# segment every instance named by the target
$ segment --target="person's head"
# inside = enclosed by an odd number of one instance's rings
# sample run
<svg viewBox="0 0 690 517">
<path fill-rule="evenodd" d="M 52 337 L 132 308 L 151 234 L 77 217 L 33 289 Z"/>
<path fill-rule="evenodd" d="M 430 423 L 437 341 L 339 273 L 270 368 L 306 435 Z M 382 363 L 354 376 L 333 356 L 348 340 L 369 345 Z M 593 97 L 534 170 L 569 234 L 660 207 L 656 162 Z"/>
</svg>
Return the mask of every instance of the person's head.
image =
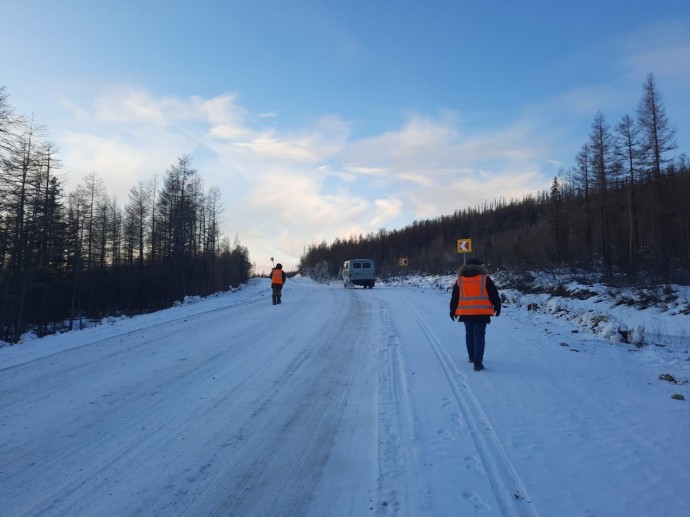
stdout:
<svg viewBox="0 0 690 517">
<path fill-rule="evenodd" d="M 466 260 L 466 262 L 459 267 L 458 272 L 458 276 L 464 276 L 465 273 L 471 272 L 475 272 L 478 270 L 483 270 L 483 262 L 479 259 L 475 258 L 471 258 Z"/>
<path fill-rule="evenodd" d="M 283 267 L 281 263 L 277 263 L 276 266 L 277 269 L 282 269 L 282 267 Z"/>
</svg>

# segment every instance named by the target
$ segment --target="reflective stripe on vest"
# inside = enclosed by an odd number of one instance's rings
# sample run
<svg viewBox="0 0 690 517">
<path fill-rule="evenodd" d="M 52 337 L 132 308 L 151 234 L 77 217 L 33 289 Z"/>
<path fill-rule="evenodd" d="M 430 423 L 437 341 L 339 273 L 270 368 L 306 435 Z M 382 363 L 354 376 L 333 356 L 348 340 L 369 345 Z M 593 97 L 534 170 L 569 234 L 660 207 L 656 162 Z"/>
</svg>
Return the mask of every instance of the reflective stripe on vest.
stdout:
<svg viewBox="0 0 690 517">
<path fill-rule="evenodd" d="M 273 284 L 281 284 L 281 286 L 284 282 L 283 281 L 282 270 L 277 268 L 273 270 L 273 271 L 271 279 Z"/>
<path fill-rule="evenodd" d="M 456 311 L 456 315 L 460 316 L 467 315 L 487 315 L 492 316 L 494 313 L 494 308 L 487 291 L 486 286 L 486 279 L 487 275 L 483 274 L 472 277 L 461 277 L 455 280 L 459 291 L 459 299 Z"/>
</svg>

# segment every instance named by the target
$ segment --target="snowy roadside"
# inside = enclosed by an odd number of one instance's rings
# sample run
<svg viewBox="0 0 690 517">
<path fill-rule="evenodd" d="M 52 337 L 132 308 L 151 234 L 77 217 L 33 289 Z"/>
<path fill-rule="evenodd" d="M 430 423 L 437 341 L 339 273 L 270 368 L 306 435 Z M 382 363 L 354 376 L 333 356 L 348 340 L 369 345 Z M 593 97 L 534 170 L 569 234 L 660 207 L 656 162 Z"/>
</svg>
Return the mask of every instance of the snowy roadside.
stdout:
<svg viewBox="0 0 690 517">
<path fill-rule="evenodd" d="M 19 343 L 12 346 L 0 340 L 0 366 L 7 367 L 88 344 L 95 341 L 123 335 L 156 325 L 160 325 L 210 311 L 223 309 L 235 305 L 253 303 L 261 300 L 269 294 L 266 289 L 266 279 L 255 278 L 240 287 L 206 297 L 192 296 L 187 297 L 173 307 L 151 313 L 138 315 L 131 317 L 107 317 L 98 322 L 86 322 L 87 328 L 60 333 L 40 338 L 31 332 L 23 335 Z"/>
<path fill-rule="evenodd" d="M 663 301 L 649 290 L 615 289 L 599 283 L 583 284 L 572 280 L 559 286 L 564 295 L 556 295 L 546 292 L 526 294 L 517 289 L 503 288 L 508 278 L 500 274 L 492 275 L 502 295 L 503 302 L 528 310 L 532 310 L 568 320 L 593 334 L 597 334 L 612 344 L 627 343 L 638 345 L 654 345 L 658 347 L 667 347 L 680 352 L 690 353 L 690 286 L 668 285 Z M 385 283 L 392 285 L 403 285 L 437 290 L 444 293 L 452 287 L 455 277 L 451 275 L 429 275 L 393 278 Z M 531 289 L 546 291 L 553 290 L 553 285 L 547 286 L 534 283 Z"/>
<path fill-rule="evenodd" d="M 571 275 L 529 275 L 534 279 L 528 289 L 535 292 L 527 294 L 517 289 L 503 287 L 516 282 L 509 273 L 500 273 L 491 274 L 501 293 L 503 303 L 524 311 L 531 311 L 567 321 L 573 325 L 573 333 L 580 332 L 595 335 L 604 344 L 629 346 L 631 352 L 643 354 L 647 360 L 664 369 L 659 375 L 671 375 L 677 384 L 690 384 L 690 286 L 673 285 L 650 289 L 612 288 L 597 282 L 584 283 L 573 280 Z M 454 275 L 415 275 L 390 278 L 383 285 L 407 286 L 435 292 L 440 296 L 448 297 L 455 279 Z"/>
</svg>

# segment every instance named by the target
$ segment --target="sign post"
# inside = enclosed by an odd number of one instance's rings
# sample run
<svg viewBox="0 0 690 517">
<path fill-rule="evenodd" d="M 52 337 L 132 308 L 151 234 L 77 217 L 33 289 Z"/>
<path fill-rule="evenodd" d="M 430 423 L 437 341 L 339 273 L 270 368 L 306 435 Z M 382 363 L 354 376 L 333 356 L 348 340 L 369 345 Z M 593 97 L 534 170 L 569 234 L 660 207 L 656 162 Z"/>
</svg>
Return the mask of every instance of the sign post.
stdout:
<svg viewBox="0 0 690 517">
<path fill-rule="evenodd" d="M 399 258 L 400 276 L 405 276 L 408 270 L 409 264 L 409 258 L 407 257 L 401 257 L 403 258 Z"/>
</svg>

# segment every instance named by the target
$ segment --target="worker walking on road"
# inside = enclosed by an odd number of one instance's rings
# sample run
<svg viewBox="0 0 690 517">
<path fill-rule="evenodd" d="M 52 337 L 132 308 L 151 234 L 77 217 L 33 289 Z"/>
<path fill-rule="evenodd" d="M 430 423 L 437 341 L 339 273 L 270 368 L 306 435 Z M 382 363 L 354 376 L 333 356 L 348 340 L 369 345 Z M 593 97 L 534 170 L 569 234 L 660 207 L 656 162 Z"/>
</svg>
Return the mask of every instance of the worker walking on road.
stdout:
<svg viewBox="0 0 690 517">
<path fill-rule="evenodd" d="M 483 361 L 485 345 L 485 337 L 486 325 L 490 323 L 490 317 L 494 314 L 497 318 L 501 311 L 501 300 L 497 289 L 480 259 L 468 259 L 466 264 L 460 267 L 453 289 L 450 304 L 450 317 L 453 321 L 457 317 L 459 321 L 465 323 L 466 345 L 469 361 L 474 363 L 474 371 L 480 371 L 484 369 Z"/>
<path fill-rule="evenodd" d="M 278 263 L 271 271 L 271 275 L 272 299 L 273 305 L 280 304 L 281 300 L 282 289 L 286 279 L 286 275 L 282 268 L 282 264 Z"/>
</svg>

